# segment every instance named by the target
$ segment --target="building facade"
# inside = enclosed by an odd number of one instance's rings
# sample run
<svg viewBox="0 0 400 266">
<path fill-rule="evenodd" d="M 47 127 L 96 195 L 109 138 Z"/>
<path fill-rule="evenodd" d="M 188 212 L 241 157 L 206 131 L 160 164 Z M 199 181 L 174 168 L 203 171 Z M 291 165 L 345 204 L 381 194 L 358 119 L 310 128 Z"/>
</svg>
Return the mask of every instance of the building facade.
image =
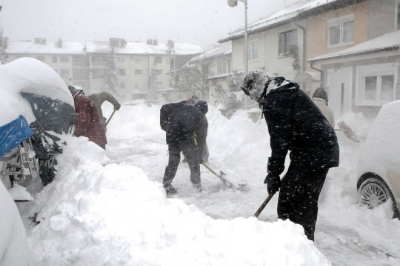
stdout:
<svg viewBox="0 0 400 266">
<path fill-rule="evenodd" d="M 171 88 L 171 68 L 203 52 L 200 46 L 169 41 L 167 44 L 150 39 L 145 42 L 129 42 L 120 38 L 111 38 L 107 41 L 89 41 L 85 43 L 56 41 L 58 42 L 49 42 L 42 38 L 36 38 L 32 41 L 8 42 L 6 51 L 8 55 L 8 63 L 21 57 L 30 57 L 35 58 L 49 65 L 62 77 L 67 84 L 81 87 L 87 95 L 103 91 L 104 74 L 110 69 L 107 65 L 109 60 L 113 60 L 118 76 L 119 83 L 117 96 L 124 101 L 129 101 L 137 99 L 146 99 L 152 101 L 158 101 L 165 91 L 172 92 L 167 95 L 170 101 L 174 101 L 174 88 Z"/>
<path fill-rule="evenodd" d="M 262 69 L 272 76 L 283 76 L 299 83 L 302 89 L 310 96 L 316 88 L 322 86 L 329 90 L 330 104 L 337 118 L 348 111 L 360 112 L 373 117 L 384 103 L 398 99 L 397 92 L 399 85 L 398 71 L 399 72 L 398 42 L 400 42 L 400 34 L 395 32 L 400 29 L 400 0 L 302 0 L 296 1 L 280 10 L 248 24 L 248 69 Z M 240 28 L 228 34 L 220 43 L 232 41 L 232 70 L 238 70 L 243 71 L 245 65 L 244 58 L 244 29 Z M 365 50 L 361 47 L 367 47 L 371 45 L 370 41 L 393 32 L 390 48 L 384 43 L 389 37 L 383 38 L 379 48 L 374 46 L 373 51 Z M 350 56 L 353 47 L 363 55 L 358 57 Z M 376 101 L 359 99 L 373 93 Z M 379 100 L 383 87 L 389 92 L 385 93 L 385 100 Z M 378 74 L 370 76 L 365 73 L 375 68 Z M 390 50 L 390 55 L 381 52 Z M 365 58 L 365 53 L 369 53 L 369 57 Z"/>
</svg>

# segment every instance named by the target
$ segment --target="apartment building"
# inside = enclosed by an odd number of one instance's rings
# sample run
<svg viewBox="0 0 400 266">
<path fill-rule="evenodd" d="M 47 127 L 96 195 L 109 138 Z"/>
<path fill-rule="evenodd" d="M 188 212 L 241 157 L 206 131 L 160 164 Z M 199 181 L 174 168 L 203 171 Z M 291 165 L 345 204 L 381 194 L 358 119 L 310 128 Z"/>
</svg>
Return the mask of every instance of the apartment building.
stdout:
<svg viewBox="0 0 400 266">
<path fill-rule="evenodd" d="M 8 62 L 10 62 L 21 57 L 30 57 L 35 58 L 49 65 L 69 84 L 82 87 L 86 94 L 96 93 L 102 91 L 103 81 L 103 75 L 108 71 L 107 62 L 113 54 L 119 80 L 119 96 L 121 100 L 128 101 L 136 99 L 150 99 L 156 102 L 166 90 L 173 96 L 174 89 L 170 85 L 171 78 L 170 71 L 173 67 L 203 52 L 200 46 L 189 44 L 169 42 L 161 43 L 151 38 L 145 42 L 128 42 L 121 38 L 111 38 L 107 41 L 88 41 L 84 43 L 56 41 L 50 42 L 43 38 L 36 38 L 32 41 L 7 42 Z M 167 98 L 171 101 L 176 100 L 171 97 Z"/>
<path fill-rule="evenodd" d="M 328 89 L 330 97 L 329 105 L 333 108 L 336 118 L 349 111 L 360 112 L 373 117 L 384 103 L 398 99 L 397 93 L 399 85 L 399 68 L 398 43 L 400 39 L 399 28 L 400 22 L 400 0 L 299 0 L 271 14 L 248 24 L 248 69 L 261 69 L 273 76 L 283 76 L 299 83 L 302 89 L 310 96 L 317 87 L 322 86 Z M 244 28 L 239 28 L 220 40 L 219 43 L 232 42 L 232 70 L 243 71 L 246 63 L 244 59 Z M 382 38 L 380 45 L 370 43 L 372 40 L 393 32 L 391 36 Z M 381 100 L 383 87 L 385 83 L 385 100 Z M 376 75 L 369 74 L 374 68 L 380 72 Z M 359 57 L 354 57 L 353 47 L 358 51 Z M 374 47 L 370 51 L 367 47 Z M 367 52 L 370 56 L 365 58 Z"/>
</svg>

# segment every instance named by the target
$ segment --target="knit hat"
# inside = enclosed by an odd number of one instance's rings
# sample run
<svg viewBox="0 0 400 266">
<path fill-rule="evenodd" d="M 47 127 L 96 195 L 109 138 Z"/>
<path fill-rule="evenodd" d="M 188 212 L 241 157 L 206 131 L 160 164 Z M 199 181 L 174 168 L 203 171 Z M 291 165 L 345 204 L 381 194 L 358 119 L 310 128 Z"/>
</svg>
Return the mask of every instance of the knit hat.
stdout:
<svg viewBox="0 0 400 266">
<path fill-rule="evenodd" d="M 201 110 L 204 115 L 208 112 L 208 105 L 206 101 L 200 100 L 194 105 L 197 107 Z"/>
<path fill-rule="evenodd" d="M 74 95 L 75 97 L 75 95 L 78 91 L 76 88 L 70 85 L 69 84 L 68 88 L 70 91 L 73 97 Z"/>
<path fill-rule="evenodd" d="M 241 88 L 245 94 L 249 96 L 252 100 L 254 100 L 258 102 L 261 100 L 262 96 L 266 91 L 266 89 L 271 79 L 262 71 L 260 70 L 256 70 L 249 72 L 245 77 Z"/>
<path fill-rule="evenodd" d="M 321 98 L 325 100 L 327 104 L 328 102 L 328 95 L 325 89 L 321 87 L 317 89 L 313 92 L 312 98 Z"/>
</svg>

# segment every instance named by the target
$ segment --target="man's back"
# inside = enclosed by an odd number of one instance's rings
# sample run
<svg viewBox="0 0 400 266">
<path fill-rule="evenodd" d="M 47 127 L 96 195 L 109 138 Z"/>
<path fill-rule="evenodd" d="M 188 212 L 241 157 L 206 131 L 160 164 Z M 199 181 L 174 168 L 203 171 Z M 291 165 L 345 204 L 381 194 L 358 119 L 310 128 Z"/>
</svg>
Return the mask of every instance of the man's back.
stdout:
<svg viewBox="0 0 400 266">
<path fill-rule="evenodd" d="M 199 141 L 199 145 L 204 145 L 207 132 L 207 124 L 206 119 L 204 115 L 197 107 L 189 105 L 178 104 L 170 116 L 166 127 L 167 137 L 167 144 L 182 142 L 191 142 L 194 138 L 194 133 L 196 133 L 197 139 Z"/>
</svg>

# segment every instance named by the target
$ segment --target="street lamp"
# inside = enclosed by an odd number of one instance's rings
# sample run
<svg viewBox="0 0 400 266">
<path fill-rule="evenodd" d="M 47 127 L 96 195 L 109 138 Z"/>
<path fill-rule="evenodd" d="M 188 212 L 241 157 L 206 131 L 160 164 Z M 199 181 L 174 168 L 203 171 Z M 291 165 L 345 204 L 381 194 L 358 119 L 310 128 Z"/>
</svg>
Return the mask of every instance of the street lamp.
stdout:
<svg viewBox="0 0 400 266">
<path fill-rule="evenodd" d="M 248 50 L 247 45 L 248 47 L 248 43 L 247 20 L 247 14 L 248 4 L 247 0 L 228 0 L 228 4 L 230 7 L 234 7 L 237 6 L 238 2 L 239 1 L 244 3 L 245 7 L 245 24 L 244 43 L 244 59 L 245 71 L 245 75 L 249 74 L 248 73 Z M 247 110 L 248 106 L 247 97 L 245 97 L 245 107 Z"/>
</svg>

